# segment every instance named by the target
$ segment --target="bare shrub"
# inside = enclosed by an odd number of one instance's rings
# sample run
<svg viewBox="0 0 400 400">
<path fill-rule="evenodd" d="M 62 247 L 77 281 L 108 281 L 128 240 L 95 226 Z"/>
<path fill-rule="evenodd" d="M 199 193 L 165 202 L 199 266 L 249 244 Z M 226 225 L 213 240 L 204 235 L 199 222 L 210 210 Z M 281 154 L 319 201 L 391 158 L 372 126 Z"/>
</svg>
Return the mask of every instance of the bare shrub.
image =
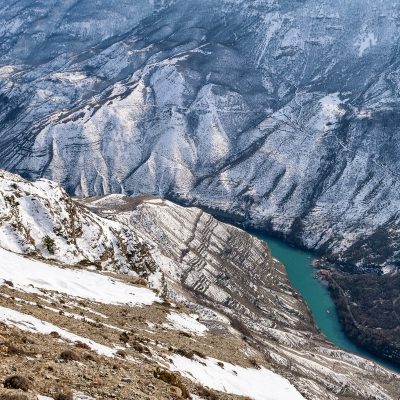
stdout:
<svg viewBox="0 0 400 400">
<path fill-rule="evenodd" d="M 128 343 L 130 339 L 129 336 L 130 335 L 126 332 L 122 332 L 119 337 L 119 340 L 124 343 Z"/>
<path fill-rule="evenodd" d="M 81 359 L 81 358 L 78 354 L 71 350 L 65 350 L 60 354 L 60 358 L 65 361 L 80 361 Z"/>
<path fill-rule="evenodd" d="M 197 386 L 196 389 L 197 394 L 202 398 L 209 400 L 218 400 L 219 398 L 219 396 L 214 392 L 207 388 L 201 386 Z"/>
<path fill-rule="evenodd" d="M 24 391 L 28 391 L 31 387 L 31 383 L 26 377 L 19 375 L 12 375 L 14 376 L 7 377 L 4 382 L 4 387 L 10 389 L 19 389 Z"/>
<path fill-rule="evenodd" d="M 67 388 L 63 388 L 62 390 L 58 392 L 54 398 L 54 400 L 73 400 L 73 394 L 71 390 Z"/>
<path fill-rule="evenodd" d="M 25 355 L 25 351 L 19 347 L 11 343 L 7 343 L 7 353 L 10 355 Z"/>
<path fill-rule="evenodd" d="M 119 349 L 116 353 L 118 355 L 123 358 L 126 358 L 127 354 L 124 350 Z"/>
<path fill-rule="evenodd" d="M 186 387 L 181 380 L 180 376 L 175 373 L 157 368 L 153 373 L 154 377 L 161 380 L 166 383 L 170 385 L 178 387 L 182 392 L 182 397 L 185 398 L 190 398 L 189 392 Z"/>
<path fill-rule="evenodd" d="M 55 252 L 55 243 L 53 239 L 50 236 L 46 235 L 43 239 L 43 243 L 47 250 L 48 250 L 49 254 L 52 254 L 52 256 Z"/>
<path fill-rule="evenodd" d="M 75 343 L 75 347 L 87 350 L 90 350 L 90 346 L 87 344 L 79 341 Z"/>
<path fill-rule="evenodd" d="M 194 356 L 194 352 L 190 350 L 180 349 L 176 349 L 175 352 L 177 354 L 187 358 L 192 359 Z"/>
</svg>

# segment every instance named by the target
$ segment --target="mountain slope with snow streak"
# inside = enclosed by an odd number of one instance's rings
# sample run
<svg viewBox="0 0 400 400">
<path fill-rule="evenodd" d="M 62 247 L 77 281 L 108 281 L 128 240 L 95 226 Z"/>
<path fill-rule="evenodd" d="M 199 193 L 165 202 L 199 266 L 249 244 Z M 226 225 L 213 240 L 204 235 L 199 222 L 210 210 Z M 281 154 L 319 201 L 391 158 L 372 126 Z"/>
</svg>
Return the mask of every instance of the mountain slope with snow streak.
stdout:
<svg viewBox="0 0 400 400">
<path fill-rule="evenodd" d="M 145 246 L 137 237 L 134 231 L 126 228 L 120 224 L 102 219 L 73 202 L 63 189 L 58 185 L 47 180 L 42 180 L 32 183 L 25 180 L 16 175 L 1 171 L 0 176 L 0 246 L 8 250 L 23 254 L 27 254 L 48 259 L 61 260 L 64 264 L 79 265 L 92 265 L 98 268 L 128 270 L 143 276 L 147 275 L 153 268 L 152 260 L 149 256 Z"/>
<path fill-rule="evenodd" d="M 398 244 L 399 167 L 397 153 L 399 67 L 397 59 L 399 5 L 387 0 L 340 0 L 333 5 L 327 0 L 292 2 L 281 0 L 227 0 L 216 2 L 212 0 L 99 1 L 94 9 L 81 0 L 60 1 L 54 0 L 38 5 L 30 0 L 24 0 L 0 8 L 3 44 L 0 49 L 0 166 L 31 178 L 46 177 L 61 183 L 68 192 L 78 195 L 94 195 L 107 193 L 152 194 L 225 212 L 230 217 L 279 234 L 294 242 L 328 255 L 334 260 L 361 267 L 397 267 L 399 261 Z M 387 240 L 377 246 L 375 241 L 383 235 Z M 356 251 L 361 244 L 366 251 Z"/>
<path fill-rule="evenodd" d="M 116 351 L 110 348 L 74 334 L 59 328 L 52 324 L 47 323 L 31 316 L 31 315 L 24 314 L 14 310 L 0 307 L 0 321 L 5 324 L 22 330 L 24 331 L 37 332 L 48 335 L 55 332 L 62 338 L 74 342 L 79 342 L 84 343 L 97 353 L 110 357 L 114 356 Z"/>
<path fill-rule="evenodd" d="M 86 299 L 99 302 L 106 304 L 129 304 L 134 306 L 149 305 L 156 301 L 161 301 L 154 292 L 147 288 L 133 287 L 109 276 L 99 274 L 95 272 L 82 269 L 67 269 L 37 261 L 25 258 L 0 248 L 0 257 L 1 279 L 12 283 L 13 287 L 23 291 L 33 291 L 33 293 L 39 291 L 63 293 L 77 298 Z"/>
<path fill-rule="evenodd" d="M 53 363 L 65 347 L 79 352 L 80 366 L 85 371 L 86 381 L 73 363 L 62 364 L 62 369 L 54 369 L 59 379 L 69 385 L 76 381 L 85 390 L 101 369 L 101 373 L 115 378 L 106 381 L 105 388 L 91 386 L 90 393 L 106 398 L 106 393 L 114 393 L 124 400 L 144 390 L 129 383 L 124 371 L 128 370 L 153 386 L 156 399 L 173 389 L 164 380 L 166 370 L 180 371 L 179 383 L 194 395 L 216 390 L 221 399 L 235 399 L 239 393 L 258 400 L 261 389 L 250 393 L 240 384 L 221 387 L 203 379 L 205 374 L 214 374 L 219 362 L 228 364 L 220 377 L 236 372 L 257 382 L 268 372 L 277 375 L 271 395 L 287 389 L 291 394 L 313 400 L 349 398 L 389 400 L 398 397 L 397 376 L 369 361 L 337 349 L 319 334 L 303 301 L 290 286 L 284 267 L 272 258 L 264 243 L 237 228 L 221 223 L 199 209 L 182 207 L 156 198 L 129 198 L 118 195 L 76 201 L 68 197 L 60 187 L 49 181 L 29 182 L 9 173 L 2 173 L 0 181 L 1 229 L 16 240 L 0 240 L 0 247 L 13 243 L 20 255 L 0 248 L 0 306 L 3 310 L 0 327 L 0 335 L 11 350 L 17 345 L 26 350 L 12 360 L 19 371 L 29 370 L 23 354 L 35 352 L 42 355 L 31 366 L 38 369 L 42 363 Z M 107 238 L 116 248 L 123 248 L 120 236 L 125 246 L 143 249 L 137 255 L 137 262 L 150 259 L 153 267 L 140 275 L 131 258 L 118 258 L 119 262 L 101 259 L 96 263 L 98 248 Z M 85 231 L 99 233 L 97 242 L 91 242 L 91 236 L 83 235 L 79 241 L 75 224 L 86 225 Z M 112 350 L 103 359 L 104 351 L 93 361 L 84 351 L 96 351 L 96 344 Z M 82 263 L 67 254 L 78 254 L 83 247 L 93 261 Z M 51 386 L 36 379 L 35 386 L 40 394 L 50 394 Z M 43 243 L 43 235 L 54 237 L 55 250 L 52 255 Z M 30 339 L 24 342 L 18 331 L 22 325 L 30 329 L 24 332 Z M 110 372 L 110 356 L 119 366 L 118 372 Z M 193 361 L 203 372 L 198 376 L 190 367 Z M 0 372 L 9 371 L 10 363 L 0 364 Z M 60 237 L 54 234 L 54 228 L 63 225 Z M 27 247 L 22 246 L 27 237 L 32 237 Z M 125 381 L 113 384 L 117 376 Z M 209 366 L 203 371 L 204 363 Z"/>
<path fill-rule="evenodd" d="M 148 244 L 152 257 L 158 265 L 162 265 L 168 294 L 172 298 L 194 307 L 193 303 L 201 304 L 227 317 L 231 325 L 245 337 L 246 341 L 263 353 L 264 357 L 306 397 L 312 399 L 337 399 L 347 395 L 356 398 L 385 397 L 381 384 L 375 384 L 382 371 L 367 360 L 337 349 L 326 341 L 316 330 L 309 313 L 303 301 L 290 285 L 284 267 L 272 257 L 264 243 L 237 228 L 220 222 L 200 209 L 180 207 L 172 202 L 149 197 L 129 198 L 114 194 L 103 198 L 83 199 L 82 203 L 95 212 L 112 220 L 117 220 L 136 229 Z M 369 375 L 373 381 L 367 388 L 365 381 Z"/>
</svg>

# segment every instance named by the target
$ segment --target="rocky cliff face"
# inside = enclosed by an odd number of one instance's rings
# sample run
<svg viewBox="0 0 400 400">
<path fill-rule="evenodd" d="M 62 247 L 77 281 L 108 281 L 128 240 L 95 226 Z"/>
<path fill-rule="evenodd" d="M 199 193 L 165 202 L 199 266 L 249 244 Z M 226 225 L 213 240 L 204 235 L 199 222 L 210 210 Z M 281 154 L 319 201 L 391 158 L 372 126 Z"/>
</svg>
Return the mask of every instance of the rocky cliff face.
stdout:
<svg viewBox="0 0 400 400">
<path fill-rule="evenodd" d="M 155 269 L 153 261 L 144 243 L 137 236 L 134 230 L 125 227 L 119 223 L 105 220 L 83 208 L 74 202 L 59 185 L 47 180 L 42 180 L 31 183 L 16 175 L 0 170 L 0 246 L 4 249 L 42 259 L 58 260 L 64 264 L 70 265 L 87 266 L 91 265 L 101 269 L 128 271 L 133 271 L 142 276 L 148 276 Z"/>
<path fill-rule="evenodd" d="M 185 304 L 204 316 L 204 307 L 228 318 L 231 327 L 238 331 L 246 342 L 259 351 L 272 366 L 291 381 L 306 398 L 314 399 L 357 398 L 370 398 L 382 396 L 381 390 L 387 386 L 385 374 L 370 362 L 340 350 L 328 343 L 316 330 L 304 302 L 290 286 L 284 267 L 272 257 L 266 245 L 254 237 L 236 228 L 218 221 L 198 208 L 184 208 L 170 202 L 148 197 L 134 199 L 121 196 L 112 195 L 102 198 L 86 199 L 82 202 L 93 211 L 107 218 L 133 227 L 148 245 L 155 263 L 162 266 L 168 296 Z M 369 376 L 377 378 L 380 384 L 364 385 Z"/>
<path fill-rule="evenodd" d="M 0 51 L 1 106 L 0 111 L 0 166 L 28 177 L 47 177 L 59 182 L 72 194 L 91 195 L 109 193 L 154 194 L 192 204 L 206 206 L 258 227 L 276 232 L 299 244 L 322 252 L 342 262 L 366 266 L 398 267 L 399 192 L 397 139 L 399 80 L 398 49 L 400 7 L 391 1 L 309 1 L 262 0 L 247 2 L 242 0 L 206 1 L 99 1 L 94 8 L 79 0 L 42 2 L 24 1 L 0 8 L 2 44 Z"/>
<path fill-rule="evenodd" d="M 57 185 L 46 180 L 28 182 L 10 173 L 2 173 L 0 184 L 0 232 L 0 337 L 4 344 L 5 363 L 0 362 L 0 379 L 11 373 L 10 365 L 15 365 L 18 373 L 45 369 L 52 372 L 44 382 L 38 375 L 30 384 L 39 393 L 53 396 L 57 389 L 54 379 L 77 391 L 103 398 L 116 394 L 122 399 L 130 399 L 133 395 L 160 398 L 173 389 L 166 386 L 159 368 L 180 372 L 183 376 L 172 382 L 203 399 L 213 395 L 227 400 L 241 394 L 256 400 L 265 400 L 265 379 L 274 371 L 277 380 L 267 386 L 273 393 L 280 388 L 286 391 L 285 398 L 327 400 L 354 398 L 389 400 L 399 397 L 398 376 L 371 362 L 336 348 L 319 334 L 303 301 L 290 286 L 283 266 L 272 258 L 264 243 L 237 228 L 224 224 L 197 208 L 184 208 L 167 201 L 148 197 L 135 199 L 117 195 L 74 201 Z M 69 363 L 59 366 L 61 354 L 66 348 L 73 351 L 80 364 Z M 3 249 L 12 243 L 15 250 L 37 260 L 31 260 Z M 101 257 L 105 246 L 115 251 L 112 259 Z M 47 236 L 53 239 L 54 251 L 50 251 L 43 239 Z M 83 225 L 81 234 L 72 235 L 69 227 Z M 106 382 L 93 384 L 100 371 Z M 27 364 L 26 354 L 41 354 L 33 360 Z M 204 376 L 221 376 L 215 380 L 204 380 Z M 259 393 L 256 388 L 260 378 L 263 383 Z M 229 385 L 232 375 L 235 383 L 232 389 Z M 129 258 L 127 249 L 136 256 Z M 9 363 L 7 357 L 13 357 L 13 364 Z M 71 348 L 68 342 L 79 343 Z M 159 293 L 142 286 L 146 284 Z"/>
</svg>

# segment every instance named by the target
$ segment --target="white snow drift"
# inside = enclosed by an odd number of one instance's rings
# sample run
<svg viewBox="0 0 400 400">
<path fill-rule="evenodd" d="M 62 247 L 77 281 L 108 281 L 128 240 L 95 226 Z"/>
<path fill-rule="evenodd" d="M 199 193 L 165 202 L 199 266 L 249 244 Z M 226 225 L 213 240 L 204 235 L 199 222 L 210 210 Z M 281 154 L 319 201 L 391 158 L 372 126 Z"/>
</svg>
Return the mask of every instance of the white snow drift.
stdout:
<svg viewBox="0 0 400 400">
<path fill-rule="evenodd" d="M 174 370 L 178 371 L 188 378 L 198 382 L 203 385 L 213 389 L 232 394 L 247 396 L 254 400 L 304 400 L 303 396 L 292 386 L 288 380 L 264 368 L 256 369 L 245 368 L 228 363 L 218 364 L 221 361 L 211 358 L 196 360 L 176 355 L 172 357 L 173 363 L 170 368 Z"/>
<path fill-rule="evenodd" d="M 102 345 L 91 340 L 74 334 L 58 327 L 50 323 L 41 320 L 34 317 L 8 308 L 0 307 L 0 321 L 8 325 L 27 331 L 45 334 L 49 334 L 52 332 L 56 332 L 64 339 L 74 342 L 79 342 L 87 344 L 90 348 L 98 353 L 98 354 L 110 357 L 114 356 L 115 350 L 109 347 Z"/>
<path fill-rule="evenodd" d="M 158 300 L 158 298 L 154 292 L 146 288 L 133 286 L 105 275 L 80 269 L 66 269 L 37 261 L 28 259 L 0 248 L 0 282 L 6 280 L 10 281 L 17 287 L 22 290 L 31 292 L 41 289 L 60 292 L 71 296 L 78 297 L 106 304 L 127 304 L 135 306 L 149 305 Z"/>
<path fill-rule="evenodd" d="M 201 335 L 205 333 L 208 329 L 206 326 L 199 322 L 191 316 L 186 314 L 181 314 L 172 312 L 167 315 L 167 320 L 171 322 L 174 328 L 177 329 L 190 332 Z"/>
</svg>

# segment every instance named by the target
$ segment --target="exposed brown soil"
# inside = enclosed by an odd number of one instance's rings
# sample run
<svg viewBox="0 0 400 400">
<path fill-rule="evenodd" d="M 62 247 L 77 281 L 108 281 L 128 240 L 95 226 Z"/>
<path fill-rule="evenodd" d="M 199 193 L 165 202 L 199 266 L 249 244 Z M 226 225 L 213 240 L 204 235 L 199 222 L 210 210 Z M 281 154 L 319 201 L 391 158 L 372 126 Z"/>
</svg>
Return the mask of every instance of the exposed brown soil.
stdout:
<svg viewBox="0 0 400 400">
<path fill-rule="evenodd" d="M 204 388 L 176 373 L 167 372 L 173 377 L 169 380 L 163 379 L 171 354 L 179 354 L 188 357 L 200 357 L 204 354 L 226 361 L 249 367 L 252 363 L 243 355 L 247 345 L 242 339 L 231 334 L 211 331 L 202 336 L 167 328 L 166 316 L 172 307 L 168 302 L 145 307 L 131 307 L 99 304 L 85 300 L 80 301 L 63 295 L 47 292 L 42 296 L 18 291 L 7 285 L 1 287 L 0 306 L 11 308 L 49 322 L 61 328 L 104 345 L 114 348 L 119 348 L 118 355 L 113 358 L 101 356 L 82 343 L 73 343 L 63 340 L 55 331 L 48 335 L 23 331 L 0 323 L 0 382 L 4 383 L 7 378 L 16 375 L 21 376 L 30 386 L 25 391 L 9 388 L 1 388 L 0 399 L 29 400 L 39 394 L 61 399 L 67 399 L 67 393 L 72 390 L 76 393 L 83 393 L 97 399 L 178 399 L 187 397 L 187 393 L 207 394 L 203 398 L 227 400 L 244 398 L 237 396 L 228 395 Z M 173 310 L 181 312 L 189 312 L 184 307 L 178 306 Z M 259 355 L 253 354 L 258 363 L 264 363 Z"/>
</svg>

